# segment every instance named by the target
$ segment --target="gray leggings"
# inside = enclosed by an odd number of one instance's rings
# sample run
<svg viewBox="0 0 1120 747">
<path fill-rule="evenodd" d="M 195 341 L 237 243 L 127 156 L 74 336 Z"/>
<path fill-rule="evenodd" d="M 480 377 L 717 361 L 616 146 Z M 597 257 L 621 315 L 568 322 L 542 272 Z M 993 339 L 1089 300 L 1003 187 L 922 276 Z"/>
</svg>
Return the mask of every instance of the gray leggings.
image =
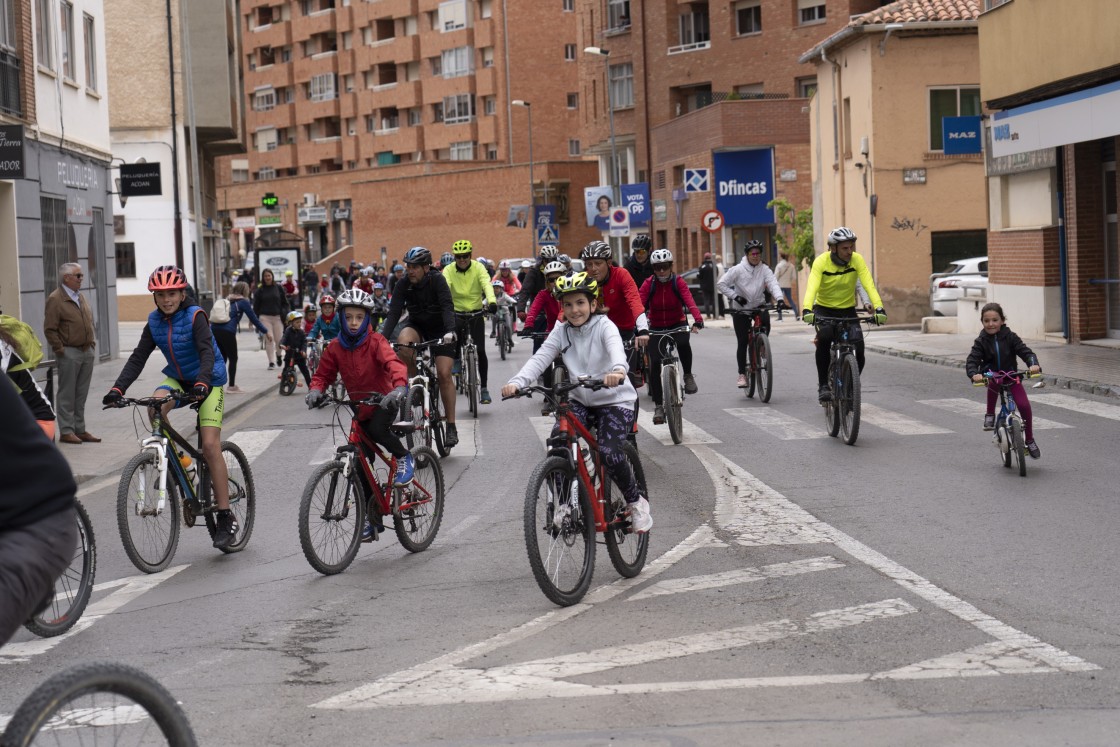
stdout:
<svg viewBox="0 0 1120 747">
<path fill-rule="evenodd" d="M 71 507 L 41 519 L 29 525 L 0 532 L 0 646 L 8 641 L 53 590 L 55 581 L 73 560 L 78 538 L 76 511 Z"/>
</svg>

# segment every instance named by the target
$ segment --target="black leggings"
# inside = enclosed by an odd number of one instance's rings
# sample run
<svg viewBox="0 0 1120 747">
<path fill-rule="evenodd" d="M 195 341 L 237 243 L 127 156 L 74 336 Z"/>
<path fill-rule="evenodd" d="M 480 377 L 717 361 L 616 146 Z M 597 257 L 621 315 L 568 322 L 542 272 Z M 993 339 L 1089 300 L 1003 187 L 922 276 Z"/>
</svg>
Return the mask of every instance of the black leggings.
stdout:
<svg viewBox="0 0 1120 747">
<path fill-rule="evenodd" d="M 626 456 L 623 447 L 632 429 L 634 414 L 634 410 L 619 405 L 603 406 L 592 408 L 572 399 L 569 404 L 573 415 L 586 427 L 596 429 L 596 440 L 599 446 L 599 453 L 608 472 L 620 488 L 627 503 L 634 503 L 640 496 L 640 490 L 632 466 Z M 552 436 L 557 435 L 559 428 L 559 423 L 553 427 Z"/>
<path fill-rule="evenodd" d="M 657 334 L 658 330 L 653 328 L 647 348 L 650 362 L 650 393 L 655 404 L 662 405 L 662 390 L 660 377 L 661 373 L 662 347 L 665 336 Z M 680 359 L 685 375 L 691 375 L 693 358 L 690 342 L 690 332 L 686 331 L 671 335 L 677 346 L 677 354 Z"/>
<path fill-rule="evenodd" d="M 818 387 L 827 384 L 831 345 L 836 336 L 836 326 L 831 324 L 818 325 L 815 358 L 818 376 Z M 859 370 L 862 374 L 865 364 L 865 353 L 862 327 L 858 324 L 850 327 L 849 340 L 854 343 L 856 359 Z M 849 318 L 855 318 L 857 313 L 855 308 L 843 309 L 837 309 L 821 307 L 814 307 L 814 312 L 817 316 Z"/>
<path fill-rule="evenodd" d="M 739 374 L 746 374 L 747 370 L 746 364 L 748 349 L 749 332 L 752 322 L 752 314 L 732 314 L 733 325 L 737 340 L 736 359 Z M 760 312 L 762 334 L 769 335 L 771 327 L 769 315 L 767 311 Z"/>
<path fill-rule="evenodd" d="M 235 386 L 238 357 L 238 351 L 236 334 L 216 327 L 211 326 L 211 330 L 220 352 L 225 360 L 228 374 L 228 386 Z"/>
<path fill-rule="evenodd" d="M 285 368 L 295 362 L 304 377 L 306 383 L 310 388 L 311 376 L 307 364 L 305 355 L 300 351 L 289 350 L 286 351 L 284 358 L 284 364 Z"/>
<path fill-rule="evenodd" d="M 485 350 L 486 331 L 485 326 L 485 317 L 480 315 L 472 318 L 468 322 L 457 318 L 457 336 L 459 340 L 459 355 L 461 359 L 463 341 L 465 340 L 464 331 L 469 328 L 469 333 L 474 341 L 477 351 L 480 382 L 482 388 L 487 388 L 488 376 L 488 362 Z"/>
<path fill-rule="evenodd" d="M 363 430 L 369 438 L 386 449 L 395 457 L 399 458 L 409 453 L 398 436 L 391 431 L 390 427 L 397 417 L 401 395 L 397 391 L 385 396 L 370 418 L 362 423 Z"/>
</svg>

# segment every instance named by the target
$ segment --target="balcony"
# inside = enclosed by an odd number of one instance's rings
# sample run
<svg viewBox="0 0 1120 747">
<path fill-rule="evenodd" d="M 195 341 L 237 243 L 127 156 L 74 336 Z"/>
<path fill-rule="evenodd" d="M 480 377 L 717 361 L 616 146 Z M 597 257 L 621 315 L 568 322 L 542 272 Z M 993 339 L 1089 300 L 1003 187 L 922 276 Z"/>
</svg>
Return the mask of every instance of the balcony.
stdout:
<svg viewBox="0 0 1120 747">
<path fill-rule="evenodd" d="M 299 163 L 304 164 L 317 164 L 325 160 L 334 160 L 342 158 L 342 136 L 332 136 L 299 143 L 297 147 Z"/>
<path fill-rule="evenodd" d="M 336 72 L 337 68 L 337 54 L 332 52 L 298 59 L 294 62 L 295 80 L 305 84 L 313 76 L 325 73 Z"/>
<path fill-rule="evenodd" d="M 375 133 L 373 140 L 374 152 L 390 151 L 400 154 L 411 154 L 423 149 L 423 130 L 419 127 L 406 127 L 393 130 L 384 134 Z"/>
<path fill-rule="evenodd" d="M 278 22 L 267 26 L 263 26 L 251 31 L 244 39 L 244 48 L 255 49 L 266 47 L 271 47 L 276 50 L 292 44 L 292 28 L 290 22 Z"/>
<path fill-rule="evenodd" d="M 246 112 L 246 125 L 249 132 L 265 127 L 285 128 L 295 126 L 296 108 L 294 104 L 278 104 L 273 109 L 265 111 L 250 110 Z"/>
<path fill-rule="evenodd" d="M 372 65 L 383 63 L 403 63 L 420 59 L 420 36 L 415 34 L 410 36 L 398 36 L 369 48 L 369 59 Z"/>
<path fill-rule="evenodd" d="M 261 151 L 255 151 L 250 154 L 251 164 L 250 171 L 257 171 L 263 168 L 272 168 L 278 171 L 296 166 L 296 153 L 295 146 L 291 144 L 277 144 L 271 150 Z"/>
<path fill-rule="evenodd" d="M 282 63 L 259 68 L 246 74 L 245 79 L 245 86 L 247 90 L 254 90 L 260 87 L 269 86 L 277 90 L 292 86 L 294 79 L 294 66 L 289 63 Z"/>
<path fill-rule="evenodd" d="M 297 106 L 296 119 L 298 124 L 309 124 L 317 120 L 326 119 L 336 119 L 341 117 L 341 103 L 338 97 L 318 101 L 306 100 L 301 101 Z"/>
<path fill-rule="evenodd" d="M 326 9 L 293 20 L 294 32 L 293 40 L 297 43 L 309 39 L 317 34 L 332 33 L 337 29 L 337 19 L 334 9 Z"/>
<path fill-rule="evenodd" d="M 667 55 L 674 55 L 699 51 L 710 49 L 712 43 L 709 40 L 683 44 L 668 48 Z"/>
<path fill-rule="evenodd" d="M 433 78 L 425 81 L 422 88 L 423 100 L 424 104 L 432 104 L 442 102 L 445 97 L 460 94 L 477 94 L 477 81 L 474 75 L 446 79 L 440 78 Z"/>
</svg>

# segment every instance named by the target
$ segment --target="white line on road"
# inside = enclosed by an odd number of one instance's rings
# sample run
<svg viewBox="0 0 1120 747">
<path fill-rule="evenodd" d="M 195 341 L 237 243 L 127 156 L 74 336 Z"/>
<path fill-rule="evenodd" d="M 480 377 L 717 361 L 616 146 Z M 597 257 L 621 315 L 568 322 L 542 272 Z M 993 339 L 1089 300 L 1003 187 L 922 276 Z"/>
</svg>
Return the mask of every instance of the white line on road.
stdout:
<svg viewBox="0 0 1120 747">
<path fill-rule="evenodd" d="M 1042 404 L 1114 420 L 1120 420 L 1120 406 L 1098 402 L 1058 393 L 1048 393 L 1044 394 L 1030 394 L 1031 403 L 1037 402 Z M 1035 418 L 1035 428 L 1039 420 Z"/>
<path fill-rule="evenodd" d="M 758 568 L 748 568 L 685 578 L 660 581 L 630 597 L 628 601 L 635 601 L 650 597 L 703 590 L 760 581 L 772 578 L 782 577 L 845 567 L 845 564 L 829 556 L 813 558 L 769 565 Z"/>
<path fill-rule="evenodd" d="M 312 466 L 323 464 L 334 459 L 338 445 L 332 442 L 328 441 L 319 446 L 309 463 Z"/>
<path fill-rule="evenodd" d="M 820 424 L 814 426 L 792 417 L 772 408 L 727 408 L 723 411 L 760 428 L 772 436 L 781 440 L 793 440 L 819 438 L 827 438 L 822 417 Z"/>
<path fill-rule="evenodd" d="M 465 420 L 459 420 L 456 424 L 459 438 L 459 442 L 454 448 L 448 458 L 457 457 L 471 459 L 482 454 L 481 444 L 478 434 L 480 427 L 480 421 L 472 418 Z"/>
<path fill-rule="evenodd" d="M 552 416 L 531 416 L 529 419 L 538 437 L 543 448 L 547 447 L 546 442 L 551 433 L 556 421 Z"/>
<path fill-rule="evenodd" d="M 638 424 L 647 432 L 653 436 L 664 445 L 669 446 L 674 445 L 667 424 L 654 425 L 651 411 L 639 409 L 638 416 Z M 682 417 L 682 445 L 722 443 L 721 441 Z"/>
<path fill-rule="evenodd" d="M 979 401 L 962 398 L 946 398 L 948 399 L 922 400 L 918 403 L 929 405 L 943 410 L 976 418 L 978 428 L 981 423 L 985 405 Z M 1056 429 L 1071 428 L 1072 426 L 1033 416 L 1033 429 Z"/>
<path fill-rule="evenodd" d="M 269 430 L 254 430 L 238 431 L 228 438 L 239 446 L 251 465 L 272 443 L 283 431 L 279 429 L 271 429 Z"/>
<path fill-rule="evenodd" d="M 926 423 L 904 414 L 890 411 L 868 403 L 861 403 L 860 412 L 861 422 L 869 424 L 899 435 L 923 435 L 953 433 L 952 430 Z"/>
<path fill-rule="evenodd" d="M 150 717 L 146 708 L 136 704 L 88 708 L 79 708 L 60 711 L 52 716 L 50 720 L 43 726 L 40 732 L 45 731 L 91 727 L 102 730 L 106 727 L 119 727 L 140 722 Z M 0 715 L 0 732 L 1 734 L 13 716 Z"/>
</svg>

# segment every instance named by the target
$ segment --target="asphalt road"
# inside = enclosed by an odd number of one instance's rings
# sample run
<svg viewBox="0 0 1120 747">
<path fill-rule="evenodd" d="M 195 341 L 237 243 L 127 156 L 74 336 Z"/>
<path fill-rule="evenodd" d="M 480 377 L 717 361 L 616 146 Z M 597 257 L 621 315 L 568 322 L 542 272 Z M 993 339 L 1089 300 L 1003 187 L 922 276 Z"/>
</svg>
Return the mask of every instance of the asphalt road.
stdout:
<svg viewBox="0 0 1120 747">
<path fill-rule="evenodd" d="M 1000 466 L 989 436 L 981 431 L 982 397 L 958 370 L 870 354 L 864 378 L 864 424 L 855 447 L 827 437 L 815 392 L 811 336 L 787 322 L 774 328 L 776 389 L 769 405 L 746 399 L 735 387 L 732 332 L 709 329 L 693 340 L 700 392 L 685 403 L 686 444 L 667 445 L 667 428 L 650 424 L 648 397 L 639 440 L 655 522 L 648 565 L 638 578 L 621 581 L 600 545 L 592 591 L 581 605 L 559 610 L 539 592 L 528 566 L 520 522 L 525 483 L 541 453 L 539 401 L 494 402 L 474 422 L 459 405 L 462 442 L 443 463 L 448 494 L 442 529 L 429 551 L 410 555 L 387 533 L 339 576 L 322 577 L 308 566 L 298 545 L 296 511 L 302 486 L 337 434 L 327 411 L 305 411 L 300 399 L 269 395 L 231 418 L 225 433 L 249 452 L 258 496 L 257 524 L 248 549 L 231 557 L 214 552 L 202 527 L 184 530 L 172 568 L 153 577 L 137 573 L 122 551 L 115 521 L 116 484 L 111 478 L 83 486 L 81 498 L 93 516 L 98 546 L 98 592 L 77 632 L 43 641 L 24 631 L 0 651 L 0 714 L 9 714 L 38 682 L 66 665 L 90 659 L 113 659 L 141 667 L 163 682 L 182 703 L 202 744 L 707 745 L 760 744 L 1110 744 L 1120 732 L 1115 564 L 1117 403 L 1088 395 L 1031 390 L 1042 455 L 1024 478 Z M 491 364 L 492 392 L 528 357 L 523 341 L 508 362 Z"/>
</svg>

